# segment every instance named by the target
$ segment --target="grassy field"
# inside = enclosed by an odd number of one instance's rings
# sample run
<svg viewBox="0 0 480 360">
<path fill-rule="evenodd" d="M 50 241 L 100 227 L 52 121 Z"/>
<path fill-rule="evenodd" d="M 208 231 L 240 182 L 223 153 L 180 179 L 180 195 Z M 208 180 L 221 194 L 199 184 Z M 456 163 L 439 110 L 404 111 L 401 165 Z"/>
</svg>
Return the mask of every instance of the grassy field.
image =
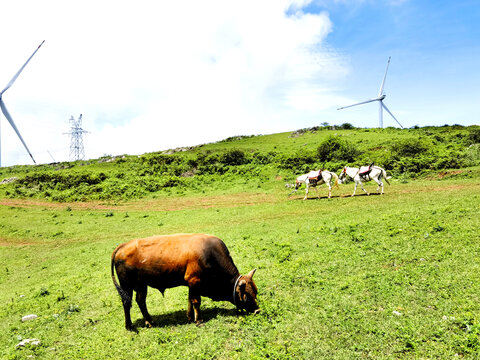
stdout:
<svg viewBox="0 0 480 360">
<path fill-rule="evenodd" d="M 222 193 L 221 186 L 215 194 L 159 195 L 155 198 L 126 201 L 58 203 L 44 200 L 0 198 L 0 345 L 0 359 L 41 359 L 266 359 L 307 359 L 480 358 L 480 240 L 480 193 L 479 168 L 472 168 L 457 176 L 458 172 L 443 173 L 419 180 L 393 178 L 384 195 L 348 197 L 353 190 L 353 183 L 343 185 L 333 193 L 334 197 L 302 201 L 303 193 L 288 198 L 283 179 L 267 187 Z M 137 304 L 132 306 L 132 319 L 139 332 L 125 331 L 122 305 L 110 278 L 110 255 L 117 245 L 132 238 L 176 232 L 204 232 L 217 235 L 225 241 L 239 270 L 244 273 L 256 267 L 255 280 L 259 290 L 259 303 L 262 311 L 258 316 L 237 314 L 232 304 L 203 299 L 204 326 L 198 327 L 186 321 L 187 288 L 167 289 L 164 297 L 157 291 L 149 291 L 147 304 L 157 326 L 145 329 Z M 15 348 L 22 339 L 39 338 L 41 345 Z M 27 314 L 38 314 L 37 319 L 24 322 L 20 319 Z M 372 192 L 377 187 L 370 183 L 366 188 Z M 326 187 L 319 189 L 325 197 Z"/>
</svg>

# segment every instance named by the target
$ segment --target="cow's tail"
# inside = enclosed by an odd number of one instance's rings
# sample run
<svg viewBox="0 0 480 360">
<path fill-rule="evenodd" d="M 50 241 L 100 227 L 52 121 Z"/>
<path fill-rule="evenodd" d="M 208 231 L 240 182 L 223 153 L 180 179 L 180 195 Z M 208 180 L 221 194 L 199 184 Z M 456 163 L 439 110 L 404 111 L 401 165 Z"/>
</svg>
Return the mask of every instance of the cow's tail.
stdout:
<svg viewBox="0 0 480 360">
<path fill-rule="evenodd" d="M 112 280 L 116 289 L 120 296 L 124 305 L 130 307 L 131 305 L 132 300 L 128 293 L 123 289 L 117 281 L 115 275 L 115 257 L 119 249 L 123 247 L 124 245 L 123 243 L 116 248 L 112 254 L 111 263 L 111 274 Z"/>
<path fill-rule="evenodd" d="M 335 180 L 334 186 L 338 189 L 339 189 L 339 178 L 337 174 L 333 172 L 331 173 Z"/>
<path fill-rule="evenodd" d="M 383 169 L 382 170 L 382 174 L 386 182 L 390 185 L 391 185 L 388 179 L 391 177 L 387 177 L 386 171 Z"/>
</svg>

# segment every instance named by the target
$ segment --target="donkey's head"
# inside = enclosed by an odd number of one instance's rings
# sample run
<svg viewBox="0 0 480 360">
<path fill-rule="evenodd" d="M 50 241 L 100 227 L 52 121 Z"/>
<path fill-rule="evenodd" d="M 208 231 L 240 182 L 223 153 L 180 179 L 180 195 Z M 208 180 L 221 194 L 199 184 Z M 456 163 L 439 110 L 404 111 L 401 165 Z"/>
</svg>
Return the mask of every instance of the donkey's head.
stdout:
<svg viewBox="0 0 480 360">
<path fill-rule="evenodd" d="M 347 176 L 346 167 L 344 167 L 341 172 L 339 176 L 339 183 L 341 184 L 346 180 Z"/>
</svg>

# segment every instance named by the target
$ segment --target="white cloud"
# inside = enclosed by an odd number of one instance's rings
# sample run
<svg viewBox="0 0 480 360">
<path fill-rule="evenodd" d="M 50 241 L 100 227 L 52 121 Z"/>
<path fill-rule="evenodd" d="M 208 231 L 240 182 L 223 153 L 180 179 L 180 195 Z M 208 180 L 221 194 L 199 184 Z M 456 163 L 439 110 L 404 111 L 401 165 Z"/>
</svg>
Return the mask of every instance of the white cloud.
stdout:
<svg viewBox="0 0 480 360">
<path fill-rule="evenodd" d="M 31 150 L 41 163 L 52 161 L 47 149 L 58 160 L 68 160 L 68 118 L 84 113 L 84 127 L 92 132 L 84 137 L 86 157 L 97 157 L 104 154 L 139 153 L 218 140 L 232 135 L 275 132 L 299 128 L 316 116 L 316 111 L 336 106 L 344 101 L 335 94 L 335 80 L 346 75 L 344 63 L 335 50 L 325 45 L 324 40 L 333 28 L 327 13 L 305 14 L 301 10 L 310 1 L 211 1 L 207 2 L 101 1 L 90 0 L 73 3 L 57 0 L 35 1 L 13 1 L 3 5 L 0 32 L 11 34 L 2 40 L 2 53 L 8 55 L 0 57 L 0 82 L 7 82 L 40 42 L 45 39 L 45 43 L 14 85 L 4 96 L 6 104 Z M 2 135 L 3 164 L 30 163 L 21 145 L 7 130 Z M 2 130 L 9 126 L 1 115 Z"/>
</svg>

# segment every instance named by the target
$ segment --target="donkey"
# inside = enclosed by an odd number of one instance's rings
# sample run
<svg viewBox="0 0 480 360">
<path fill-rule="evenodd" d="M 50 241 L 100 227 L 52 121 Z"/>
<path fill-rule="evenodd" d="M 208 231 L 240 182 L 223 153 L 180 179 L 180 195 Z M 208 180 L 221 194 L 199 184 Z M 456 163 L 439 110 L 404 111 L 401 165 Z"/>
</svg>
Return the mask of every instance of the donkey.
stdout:
<svg viewBox="0 0 480 360">
<path fill-rule="evenodd" d="M 340 174 L 339 179 L 341 183 L 345 182 L 347 176 L 351 178 L 355 181 L 355 187 L 352 196 L 354 196 L 356 192 L 357 187 L 359 184 L 364 192 L 368 195 L 370 194 L 364 189 L 363 182 L 367 182 L 373 179 L 378 185 L 377 190 L 377 194 L 381 187 L 381 193 L 379 194 L 384 194 L 384 185 L 381 179 L 384 179 L 390 185 L 386 172 L 384 169 L 373 165 L 369 167 L 356 168 L 350 167 L 344 167 Z"/>
<path fill-rule="evenodd" d="M 306 174 L 301 175 L 296 178 L 296 182 L 294 186 L 294 190 L 290 194 L 290 195 L 298 191 L 302 184 L 305 184 L 306 188 L 306 192 L 305 196 L 303 200 L 307 199 L 310 187 L 313 187 L 316 191 L 319 198 L 317 186 L 326 183 L 329 189 L 328 198 L 331 198 L 331 193 L 333 185 L 339 188 L 338 184 L 339 180 L 338 176 L 333 172 L 325 170 L 318 170 L 316 171 L 312 171 Z M 287 187 L 291 187 L 294 185 L 287 184 Z"/>
</svg>

